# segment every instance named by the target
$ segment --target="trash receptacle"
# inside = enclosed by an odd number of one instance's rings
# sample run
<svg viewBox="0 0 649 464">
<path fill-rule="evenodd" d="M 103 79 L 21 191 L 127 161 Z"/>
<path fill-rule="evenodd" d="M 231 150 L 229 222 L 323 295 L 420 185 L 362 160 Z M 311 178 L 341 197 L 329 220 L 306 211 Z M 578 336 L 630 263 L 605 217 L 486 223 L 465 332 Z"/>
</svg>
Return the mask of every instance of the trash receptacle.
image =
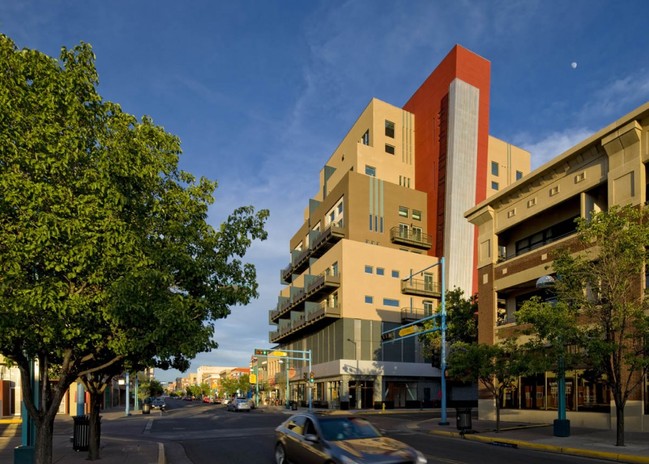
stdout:
<svg viewBox="0 0 649 464">
<path fill-rule="evenodd" d="M 463 431 L 472 430 L 471 413 L 471 408 L 456 408 L 457 418 L 457 429 Z"/>
<path fill-rule="evenodd" d="M 150 414 L 151 408 L 151 404 L 147 402 L 144 402 L 142 406 L 142 414 Z"/>
<path fill-rule="evenodd" d="M 297 401 L 291 401 L 291 410 L 298 410 L 298 406 Z"/>
<path fill-rule="evenodd" d="M 89 448 L 90 422 L 90 418 L 86 415 L 72 417 L 74 421 L 73 438 L 73 449 L 76 451 L 87 451 Z"/>
</svg>

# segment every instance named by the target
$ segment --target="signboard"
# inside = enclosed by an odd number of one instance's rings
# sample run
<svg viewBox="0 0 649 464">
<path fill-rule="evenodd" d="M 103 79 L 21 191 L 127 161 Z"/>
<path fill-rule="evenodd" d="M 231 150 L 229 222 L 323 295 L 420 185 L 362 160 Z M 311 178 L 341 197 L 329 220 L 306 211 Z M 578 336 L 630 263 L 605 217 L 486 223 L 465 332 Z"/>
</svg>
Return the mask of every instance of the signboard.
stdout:
<svg viewBox="0 0 649 464">
<path fill-rule="evenodd" d="M 398 331 L 398 335 L 401 337 L 412 334 L 418 331 L 418 327 L 414 325 L 411 326 L 403 328 Z"/>
</svg>

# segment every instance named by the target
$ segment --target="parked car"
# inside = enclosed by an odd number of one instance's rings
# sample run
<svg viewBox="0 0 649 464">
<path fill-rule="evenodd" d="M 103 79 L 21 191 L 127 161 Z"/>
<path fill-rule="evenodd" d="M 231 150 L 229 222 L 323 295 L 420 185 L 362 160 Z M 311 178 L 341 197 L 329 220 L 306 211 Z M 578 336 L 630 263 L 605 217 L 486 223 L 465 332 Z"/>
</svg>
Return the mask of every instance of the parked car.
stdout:
<svg viewBox="0 0 649 464">
<path fill-rule="evenodd" d="M 250 412 L 251 409 L 247 399 L 242 398 L 238 398 L 230 401 L 227 405 L 227 410 L 236 412 L 243 411 Z"/>
<path fill-rule="evenodd" d="M 324 415 L 303 413 L 293 415 L 276 428 L 275 463 L 280 464 L 294 463 L 308 464 L 333 463 L 337 464 L 350 463 L 391 463 L 427 464 L 427 460 L 422 453 L 400 441 L 383 436 L 370 422 L 363 418 L 354 416 Z"/>
<path fill-rule="evenodd" d="M 202 401 L 203 403 L 212 404 L 214 402 L 212 398 L 209 396 L 203 396 Z"/>
</svg>

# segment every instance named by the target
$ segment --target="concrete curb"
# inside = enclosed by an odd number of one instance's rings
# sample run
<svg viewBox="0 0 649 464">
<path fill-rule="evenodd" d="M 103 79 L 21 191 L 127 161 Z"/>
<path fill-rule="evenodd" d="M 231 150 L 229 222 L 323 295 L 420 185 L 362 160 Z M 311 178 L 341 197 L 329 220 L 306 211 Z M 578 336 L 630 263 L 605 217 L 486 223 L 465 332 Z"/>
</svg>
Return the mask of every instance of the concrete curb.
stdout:
<svg viewBox="0 0 649 464">
<path fill-rule="evenodd" d="M 432 430 L 431 434 L 456 438 L 462 438 L 468 440 L 497 445 L 503 445 L 554 453 L 570 455 L 629 463 L 645 463 L 649 464 L 649 457 L 634 456 L 621 453 L 615 453 L 589 450 L 536 443 L 520 440 L 502 438 L 497 438 L 476 434 L 462 434 L 458 432 L 451 432 Z"/>
</svg>

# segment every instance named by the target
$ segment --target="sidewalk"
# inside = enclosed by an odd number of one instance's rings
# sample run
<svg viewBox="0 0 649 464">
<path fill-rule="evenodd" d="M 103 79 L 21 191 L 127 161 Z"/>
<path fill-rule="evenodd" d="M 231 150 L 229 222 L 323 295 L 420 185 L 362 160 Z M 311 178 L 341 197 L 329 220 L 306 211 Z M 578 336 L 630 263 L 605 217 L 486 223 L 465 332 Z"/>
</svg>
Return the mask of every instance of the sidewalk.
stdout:
<svg viewBox="0 0 649 464">
<path fill-rule="evenodd" d="M 140 432 L 131 438 L 101 437 L 100 452 L 100 463 L 105 464 L 166 464 L 165 447 L 160 443 L 143 439 Z M 61 415 L 55 419 L 53 438 L 53 464 L 76 464 L 87 463 L 88 451 L 74 451 L 71 439 L 73 435 L 74 426 L 73 417 Z M 21 445 L 21 418 L 0 418 L 0 463 L 7 464 L 14 463 L 14 448 Z M 125 416 L 124 408 L 102 411 L 102 428 L 108 422 L 122 422 L 130 425 L 135 421 L 143 427 L 139 430 L 146 430 L 146 425 L 151 417 L 147 415 L 143 415 L 141 411 L 133 412 L 131 416 Z"/>
<path fill-rule="evenodd" d="M 606 430 L 572 427 L 569 437 L 554 437 L 552 424 L 536 424 L 501 422 L 500 427 L 500 432 L 496 432 L 496 426 L 495 421 L 478 420 L 472 418 L 471 429 L 464 433 L 457 429 L 455 417 L 449 419 L 449 425 L 439 425 L 439 419 L 432 419 L 418 422 L 413 428 L 433 434 L 483 442 L 500 446 L 507 446 L 607 460 L 632 463 L 649 463 L 649 432 L 625 432 L 625 447 L 615 447 L 616 437 L 616 430 Z"/>
</svg>

